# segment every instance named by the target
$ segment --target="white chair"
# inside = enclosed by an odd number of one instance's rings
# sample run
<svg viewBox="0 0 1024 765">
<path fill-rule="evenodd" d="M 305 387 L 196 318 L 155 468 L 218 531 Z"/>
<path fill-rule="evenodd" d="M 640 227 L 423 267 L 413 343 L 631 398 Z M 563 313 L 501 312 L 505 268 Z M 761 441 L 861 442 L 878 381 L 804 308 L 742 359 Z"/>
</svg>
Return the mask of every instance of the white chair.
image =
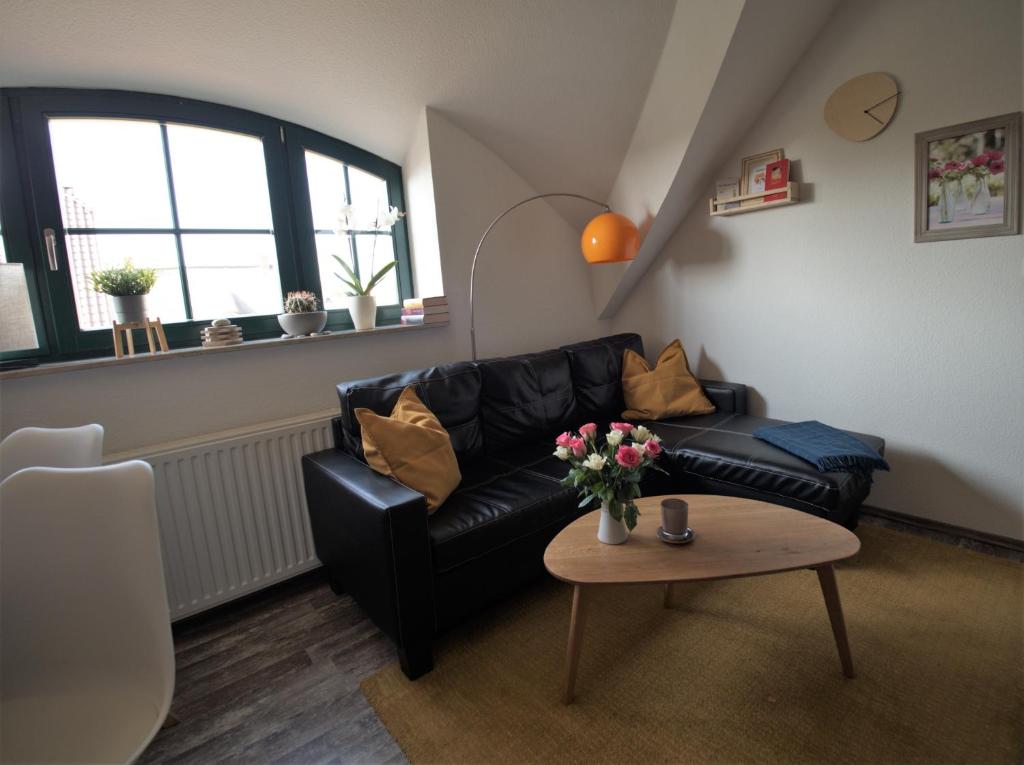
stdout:
<svg viewBox="0 0 1024 765">
<path fill-rule="evenodd" d="M 0 481 L 22 468 L 36 466 L 65 467 L 92 467 L 101 465 L 102 459 L 104 428 L 97 423 L 78 427 L 57 429 L 29 427 L 12 432 L 0 444 Z"/>
<path fill-rule="evenodd" d="M 0 757 L 0 762 L 127 763 L 134 761 L 157 733 L 169 710 L 174 684 L 174 655 L 158 533 L 152 467 L 139 460 L 109 466 L 72 469 L 29 466 L 0 482 Z"/>
</svg>

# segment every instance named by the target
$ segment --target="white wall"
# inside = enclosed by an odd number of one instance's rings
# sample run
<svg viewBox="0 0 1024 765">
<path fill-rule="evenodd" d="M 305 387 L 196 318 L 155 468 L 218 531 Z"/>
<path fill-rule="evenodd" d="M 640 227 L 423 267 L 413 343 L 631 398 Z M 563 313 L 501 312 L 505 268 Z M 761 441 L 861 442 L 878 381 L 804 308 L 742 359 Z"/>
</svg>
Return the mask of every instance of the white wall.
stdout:
<svg viewBox="0 0 1024 765">
<path fill-rule="evenodd" d="M 611 208 L 643 226 L 656 216 L 673 181 L 715 81 L 744 6 L 744 0 L 691 0 L 677 4 L 663 49 L 628 149 L 608 198 Z"/>
<path fill-rule="evenodd" d="M 1020 236 L 925 244 L 913 244 L 914 132 L 1022 109 L 1021 0 L 848 0 L 836 13 L 720 174 L 737 176 L 741 156 L 781 146 L 794 163 L 795 179 L 803 182 L 803 204 L 711 221 L 703 205 L 694 208 L 615 320 L 615 329 L 643 331 L 649 354 L 679 335 L 700 375 L 751 384 L 755 411 L 785 419 L 812 419 L 886 437 L 892 474 L 880 474 L 868 503 L 896 511 L 1016 538 L 1024 538 L 1024 347 L 1024 242 Z M 823 104 L 834 88 L 851 77 L 870 71 L 889 71 L 901 85 L 902 97 L 894 122 L 878 137 L 866 143 L 850 143 L 830 133 L 822 118 Z"/>
<path fill-rule="evenodd" d="M 106 451 L 110 453 L 336 408 L 336 382 L 469 358 L 468 284 L 470 260 L 478 238 L 496 212 L 536 192 L 498 157 L 436 112 L 428 110 L 426 116 L 441 258 L 452 317 L 449 327 L 413 333 L 357 337 L 271 350 L 257 350 L 3 381 L 0 385 L 0 433 L 28 425 L 60 427 L 98 421 L 107 428 Z M 592 312 L 565 306 L 566 295 L 574 288 L 586 290 L 576 232 L 547 205 L 537 204 L 508 219 L 488 242 L 487 261 L 479 274 L 479 344 L 481 356 L 536 350 L 599 335 L 608 329 L 592 318 Z M 424 212 L 410 205 L 410 220 Z"/>
<path fill-rule="evenodd" d="M 412 141 L 402 166 L 407 210 L 414 210 L 415 214 L 406 216 L 413 270 L 414 289 L 417 296 L 426 297 L 444 295 L 444 284 L 437 228 L 437 211 L 435 201 L 426 108 L 418 116 Z"/>
</svg>

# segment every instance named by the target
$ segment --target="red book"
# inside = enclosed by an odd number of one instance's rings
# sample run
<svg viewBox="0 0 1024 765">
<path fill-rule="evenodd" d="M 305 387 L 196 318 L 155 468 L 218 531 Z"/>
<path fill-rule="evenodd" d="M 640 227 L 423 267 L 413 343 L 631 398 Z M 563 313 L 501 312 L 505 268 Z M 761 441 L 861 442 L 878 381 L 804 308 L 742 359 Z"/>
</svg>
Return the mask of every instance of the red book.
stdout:
<svg viewBox="0 0 1024 765">
<path fill-rule="evenodd" d="M 764 191 L 781 188 L 785 189 L 789 181 L 790 165 L 790 159 L 783 159 L 766 165 Z M 764 198 L 764 202 L 768 202 L 785 199 L 786 193 L 767 195 Z"/>
</svg>

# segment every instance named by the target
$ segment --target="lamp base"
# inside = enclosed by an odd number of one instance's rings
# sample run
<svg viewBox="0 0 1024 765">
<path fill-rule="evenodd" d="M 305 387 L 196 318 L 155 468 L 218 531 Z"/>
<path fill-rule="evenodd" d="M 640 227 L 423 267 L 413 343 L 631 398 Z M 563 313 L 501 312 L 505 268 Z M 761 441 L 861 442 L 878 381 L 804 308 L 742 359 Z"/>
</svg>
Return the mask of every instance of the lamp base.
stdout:
<svg viewBox="0 0 1024 765">
<path fill-rule="evenodd" d="M 20 369 L 34 367 L 39 365 L 39 361 L 36 359 L 16 359 L 14 360 L 0 361 L 0 372 Z"/>
</svg>

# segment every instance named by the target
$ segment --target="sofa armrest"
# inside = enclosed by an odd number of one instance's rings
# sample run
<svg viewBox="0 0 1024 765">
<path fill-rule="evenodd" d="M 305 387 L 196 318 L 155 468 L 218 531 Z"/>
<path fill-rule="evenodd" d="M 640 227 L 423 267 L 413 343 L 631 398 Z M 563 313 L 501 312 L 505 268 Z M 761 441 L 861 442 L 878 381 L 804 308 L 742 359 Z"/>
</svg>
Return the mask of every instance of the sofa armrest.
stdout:
<svg viewBox="0 0 1024 765">
<path fill-rule="evenodd" d="M 377 472 L 338 448 L 305 455 L 302 460 L 305 489 L 316 553 L 328 570 L 333 586 L 343 585 L 379 627 L 397 642 L 402 666 L 411 677 L 432 669 L 431 644 L 435 626 L 432 566 L 427 525 L 428 515 L 424 496 Z"/>
<path fill-rule="evenodd" d="M 743 384 L 706 380 L 699 380 L 701 385 L 709 399 L 714 403 L 718 411 L 739 414 L 747 414 L 747 386 Z"/>
</svg>

